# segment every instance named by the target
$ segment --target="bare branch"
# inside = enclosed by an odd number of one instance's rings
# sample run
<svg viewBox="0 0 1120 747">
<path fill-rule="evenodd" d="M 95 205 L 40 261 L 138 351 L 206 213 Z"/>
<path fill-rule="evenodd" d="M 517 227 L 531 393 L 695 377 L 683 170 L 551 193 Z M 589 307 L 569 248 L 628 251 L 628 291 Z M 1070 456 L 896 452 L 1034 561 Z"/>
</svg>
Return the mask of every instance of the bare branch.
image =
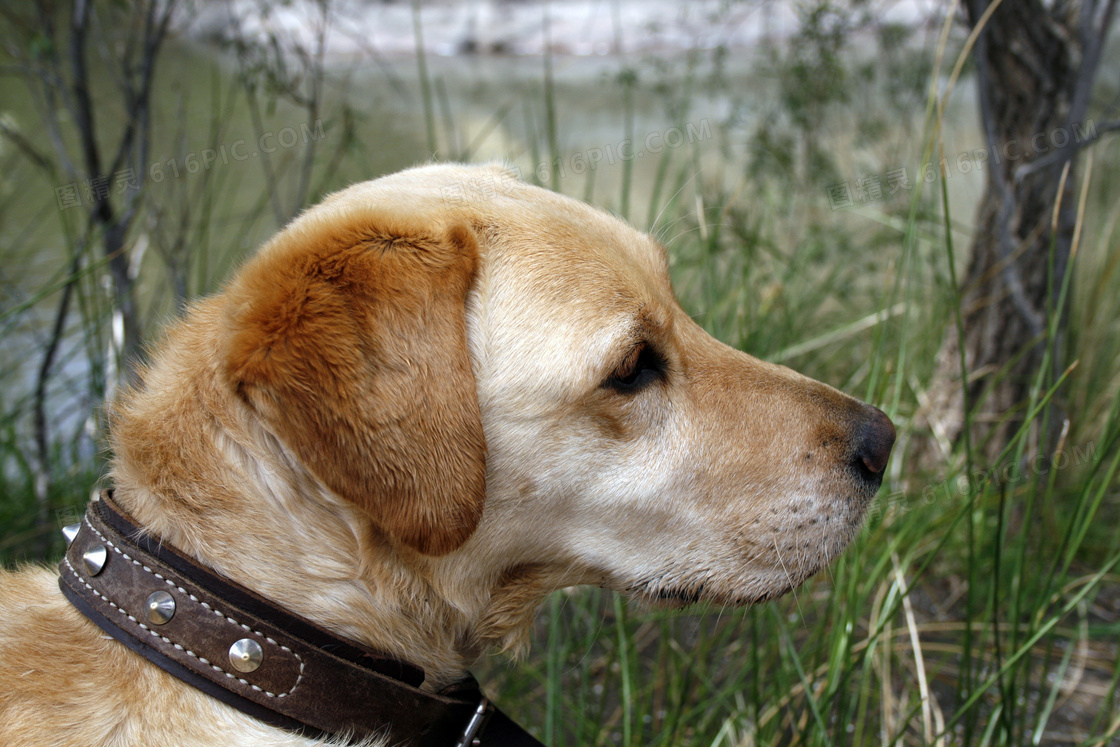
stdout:
<svg viewBox="0 0 1120 747">
<path fill-rule="evenodd" d="M 1063 166 L 1076 152 L 1097 142 L 1105 135 L 1120 130 L 1120 120 L 1115 120 L 1096 125 L 1094 134 L 1077 142 L 1072 142 L 1065 148 L 1055 150 L 1042 157 L 1034 159 L 1015 170 L 1014 175 L 1014 181 L 1019 182 L 1033 174 L 1052 166 L 1059 165 Z"/>
<path fill-rule="evenodd" d="M 87 173 L 92 178 L 101 174 L 100 152 L 97 145 L 95 125 L 86 60 L 86 34 L 89 25 L 90 7 L 89 0 L 75 0 L 70 29 L 71 34 L 69 52 L 73 80 L 71 85 L 75 103 L 74 112 L 75 122 Z M 99 208 L 104 204 L 103 210 L 109 210 L 106 201 L 99 200 Z"/>
<path fill-rule="evenodd" d="M 1116 0 L 1107 0 L 1100 14 L 1099 26 L 1097 21 L 1096 4 L 1087 0 L 1082 4 L 1079 22 L 1080 44 L 1082 52 L 1080 64 L 1077 73 L 1066 122 L 1067 127 L 1085 122 L 1102 52 L 1115 12 Z M 1079 150 L 1097 140 L 1100 136 L 1118 128 L 1111 123 L 1097 130 L 1098 134 L 1094 137 L 1076 142 L 1072 139 L 1063 146 L 1042 157 L 1025 164 L 1014 172 L 1014 178 L 1017 183 L 1042 170 L 1053 167 L 1062 168 L 1066 162 L 1072 160 Z"/>
<path fill-rule="evenodd" d="M 49 339 L 38 370 L 33 397 L 34 430 L 38 472 L 35 488 L 37 508 L 37 524 L 40 530 L 44 530 L 49 526 L 51 507 L 52 477 L 49 426 L 46 412 L 47 404 L 47 388 L 64 334 L 74 289 L 81 266 L 82 245 L 74 247 L 69 270 L 69 281 L 63 287 Z M 41 551 L 44 556 L 49 553 L 49 534 L 41 531 L 43 545 Z"/>
<path fill-rule="evenodd" d="M 0 134 L 9 139 L 32 163 L 45 172 L 53 179 L 56 174 L 56 170 L 49 157 L 41 152 L 20 132 L 0 119 Z"/>
</svg>

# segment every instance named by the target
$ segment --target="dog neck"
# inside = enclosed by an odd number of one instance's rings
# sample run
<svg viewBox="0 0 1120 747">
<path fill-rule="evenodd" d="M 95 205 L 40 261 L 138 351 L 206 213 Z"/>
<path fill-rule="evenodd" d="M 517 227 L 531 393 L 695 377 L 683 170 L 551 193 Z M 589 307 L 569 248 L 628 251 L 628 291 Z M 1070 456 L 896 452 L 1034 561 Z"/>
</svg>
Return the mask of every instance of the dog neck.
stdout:
<svg viewBox="0 0 1120 747">
<path fill-rule="evenodd" d="M 265 511 L 229 510 L 211 505 L 200 511 L 193 491 L 190 502 L 154 493 L 117 478 L 117 501 L 147 532 L 170 544 L 205 567 L 244 586 L 282 607 L 335 633 L 422 668 L 427 676 L 423 687 L 436 690 L 463 677 L 478 650 L 461 644 L 471 639 L 471 622 L 450 604 L 432 594 L 421 572 L 376 542 L 376 532 L 362 527 L 361 517 L 348 517 L 346 507 L 332 507 L 327 503 L 279 508 L 283 521 Z M 306 522 L 318 522 L 310 532 Z"/>
<path fill-rule="evenodd" d="M 537 609 L 549 591 L 579 581 L 543 565 L 510 564 L 479 548 L 486 542 L 473 540 L 446 558 L 428 557 L 392 541 L 359 509 L 325 488 L 219 381 L 216 365 L 198 366 L 198 345 L 172 344 L 163 355 L 146 375 L 147 386 L 126 397 L 112 412 L 115 457 L 111 474 L 118 502 L 144 529 L 206 566 L 282 606 L 329 629 L 426 670 L 426 688 L 438 689 L 461 678 L 475 659 L 487 649 L 519 650 Z M 205 322 L 207 308 L 194 311 Z"/>
</svg>

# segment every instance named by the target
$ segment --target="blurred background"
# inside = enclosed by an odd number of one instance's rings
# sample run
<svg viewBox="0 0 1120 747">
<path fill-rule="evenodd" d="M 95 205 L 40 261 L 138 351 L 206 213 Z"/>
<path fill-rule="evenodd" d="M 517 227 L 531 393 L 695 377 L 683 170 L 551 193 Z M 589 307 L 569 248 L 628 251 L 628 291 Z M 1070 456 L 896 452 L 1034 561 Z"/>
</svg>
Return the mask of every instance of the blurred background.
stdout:
<svg viewBox="0 0 1120 747">
<path fill-rule="evenodd" d="M 716 337 L 762 358 L 783 363 L 882 407 L 899 426 L 899 441 L 866 529 L 837 564 L 787 598 L 749 610 L 650 611 L 593 588 L 558 592 L 539 617 L 526 661 L 485 660 L 477 673 L 503 707 L 551 745 L 960 744 L 1119 744 L 1120 518 L 1118 374 L 1120 370 L 1120 62 L 1113 0 L 646 0 L 378 2 L 374 0 L 129 0 L 26 3 L 0 0 L 0 560 L 7 564 L 57 558 L 63 547 L 59 531 L 105 481 L 107 401 L 136 380 L 148 347 L 191 300 L 216 290 L 244 257 L 301 210 L 344 185 L 429 161 L 504 161 L 526 180 L 602 206 L 662 240 L 682 304 Z"/>
</svg>

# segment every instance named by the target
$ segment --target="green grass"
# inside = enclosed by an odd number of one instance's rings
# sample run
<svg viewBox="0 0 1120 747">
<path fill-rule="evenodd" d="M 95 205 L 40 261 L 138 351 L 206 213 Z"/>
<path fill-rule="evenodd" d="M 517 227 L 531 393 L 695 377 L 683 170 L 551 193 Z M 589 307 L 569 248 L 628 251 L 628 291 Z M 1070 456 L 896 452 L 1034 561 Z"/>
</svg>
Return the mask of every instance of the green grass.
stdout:
<svg viewBox="0 0 1120 747">
<path fill-rule="evenodd" d="M 962 225 L 951 213 L 948 180 L 940 179 L 906 204 L 888 204 L 853 218 L 821 211 L 816 194 L 753 202 L 762 190 L 710 180 L 678 195 L 677 188 L 694 177 L 694 159 L 678 153 L 670 169 L 659 171 L 653 194 L 674 194 L 661 218 L 681 302 L 715 335 L 763 357 L 781 360 L 885 407 L 899 426 L 901 438 L 887 479 L 864 532 L 834 566 L 783 600 L 750 610 L 702 609 L 681 613 L 641 610 L 598 590 L 572 590 L 555 596 L 538 622 L 534 653 L 514 666 L 491 661 L 484 679 L 506 708 L 527 723 L 544 725 L 550 744 L 692 745 L 881 744 L 1115 744 L 1120 730 L 1118 642 L 1120 638 L 1120 541 L 1116 532 L 1120 415 L 1114 397 L 1118 358 L 1117 303 L 1106 291 L 1115 275 L 1116 209 L 1117 169 L 1100 170 L 1081 193 L 1109 217 L 1084 224 L 1098 251 L 1082 253 L 1060 294 L 1074 293 L 1074 339 L 1068 358 L 1082 364 L 1055 382 L 1041 376 L 1027 408 L 1029 425 L 1042 416 L 1052 398 L 1095 402 L 1085 410 L 1067 409 L 1072 424 L 1053 466 L 1024 476 L 1006 472 L 1026 453 L 1028 428 L 1024 426 L 995 464 L 983 465 L 989 480 L 966 482 L 979 465 L 967 438 L 946 456 L 944 467 L 924 474 L 906 462 L 915 438 L 922 391 L 948 323 L 960 324 L 960 297 L 956 293 Z M 910 157 L 937 152 L 938 115 L 931 105 L 926 148 L 915 146 Z M 1108 306 L 1107 312 L 1083 300 L 1082 294 Z"/>
<path fill-rule="evenodd" d="M 563 178 L 552 168 L 544 184 L 576 196 L 589 196 L 663 238 L 682 305 L 717 337 L 761 357 L 782 362 L 882 406 L 899 426 L 899 443 L 866 528 L 833 566 L 782 600 L 749 609 L 645 610 L 600 589 L 567 590 L 552 596 L 535 623 L 533 649 L 522 662 L 487 659 L 477 670 L 486 687 L 505 710 L 555 745 L 955 745 L 1116 744 L 1120 733 L 1120 572 L 1120 479 L 1120 408 L 1116 394 L 1120 360 L 1120 302 L 1116 297 L 1120 179 L 1115 142 L 1096 145 L 1094 177 L 1086 187 L 1082 245 L 1070 277 L 1071 310 L 1069 351 L 1051 350 L 1077 369 L 1055 382 L 1042 375 L 1026 411 L 1039 418 L 1051 396 L 1062 400 L 1071 421 L 1056 468 L 1015 478 L 1004 473 L 1028 448 L 1026 428 L 1008 446 L 989 480 L 965 484 L 975 462 L 972 443 L 957 444 L 938 467 L 922 471 L 907 459 L 923 433 L 920 415 L 936 349 L 961 310 L 955 284 L 972 217 L 952 208 L 962 183 L 940 180 L 857 210 L 831 211 L 822 184 L 792 170 L 745 175 L 743 145 L 734 129 L 717 127 L 717 137 L 666 151 L 653 163 L 629 162 Z M 413 159 L 463 154 L 463 143 L 478 144 L 505 117 L 524 122 L 523 150 L 504 154 L 537 179 L 533 165 L 565 157 L 565 126 L 557 59 L 543 59 L 539 84 L 479 128 L 457 113 L 433 60 L 418 64 L 422 138 Z M 34 557 L 42 530 L 34 527 L 34 458 L 26 437 L 27 402 L 1 396 L 0 453 L 5 469 L 0 497 L 0 560 Z M 620 105 L 618 139 L 634 136 L 641 107 L 664 106 L 666 128 L 708 116 L 697 90 L 729 85 L 702 62 L 689 60 L 688 86 L 665 85 L 637 61 L 622 60 L 619 75 L 599 83 Z M 60 524 L 87 496 L 102 467 L 89 453 L 101 440 L 75 431 L 55 443 L 51 503 Z M 932 99 L 916 102 L 897 139 L 882 146 L 916 173 L 923 158 L 938 151 L 938 132 L 972 127 L 969 121 L 944 121 Z M 106 304 L 89 272 L 75 334 L 99 368 L 106 339 Z M 6 334 L 35 310 L 52 305 L 61 269 L 35 289 L 5 294 L 0 316 Z M 221 244 L 220 219 L 207 215 L 190 229 L 207 239 L 197 267 L 227 267 L 245 247 L 243 237 Z M 847 112 L 837 130 L 817 134 L 837 151 L 866 154 L 873 149 L 850 133 L 857 113 Z M 144 269 L 153 305 L 159 297 L 161 265 L 153 259 Z M 264 203 L 239 215 L 260 234 Z M 230 169 L 213 188 L 235 190 L 243 173 Z M 324 188 L 340 186 L 321 173 Z"/>
<path fill-rule="evenodd" d="M 808 230 L 803 244 L 783 251 L 720 193 L 703 199 L 729 218 L 722 233 L 691 231 L 670 245 L 678 291 L 710 331 L 766 356 L 782 357 L 811 331 L 823 342 L 801 357 L 802 370 L 857 393 L 865 386 L 900 426 L 899 451 L 864 533 L 831 569 L 781 601 L 750 610 L 702 610 L 683 614 L 635 609 L 615 596 L 592 590 L 566 591 L 552 600 L 538 624 L 535 653 L 514 668 L 492 661 L 486 681 L 507 708 L 529 723 L 547 723 L 551 744 L 698 745 L 794 744 L 1113 744 L 1117 733 L 1118 551 L 1115 523 L 1120 430 L 1117 405 L 1076 425 L 1053 469 L 1019 478 L 1005 473 L 1025 449 L 1026 426 L 1007 447 L 986 482 L 963 486 L 958 478 L 971 473 L 967 442 L 934 474 L 915 473 L 906 460 L 919 399 L 912 386 L 930 369 L 919 357 L 936 348 L 959 300 L 952 288 L 953 246 L 946 227 L 938 236 L 937 204 L 913 211 L 898 231 L 896 253 L 942 251 L 941 267 L 893 258 L 914 277 L 878 277 L 863 302 L 845 297 L 866 267 L 847 268 L 838 256 L 856 240 L 822 230 Z M 1031 423 L 1054 395 L 1068 397 L 1075 380 L 1068 376 L 1039 389 L 1028 408 Z M 848 322 L 878 310 L 886 320 L 874 331 L 850 333 Z M 941 312 L 887 314 L 900 297 L 908 305 L 933 302 Z M 878 386 L 869 385 L 871 355 L 883 369 Z M 942 228 L 949 225 L 947 194 L 941 192 Z M 823 318 L 844 320 L 822 331 Z M 942 288 L 943 299 L 922 290 Z"/>
<path fill-rule="evenodd" d="M 900 424 L 900 449 L 866 530 L 835 566 L 785 599 L 751 610 L 704 610 L 687 614 L 643 611 L 603 592 L 582 590 L 557 595 L 539 622 L 535 653 L 514 668 L 492 662 L 486 682 L 507 709 L 529 723 L 547 723 L 553 744 L 696 745 L 798 744 L 1113 744 L 1117 733 L 1118 559 L 1115 527 L 1119 424 L 1116 408 L 1080 433 L 1091 441 L 1067 441 L 1061 468 L 1027 479 L 960 488 L 957 480 L 969 462 L 961 452 L 937 474 L 914 474 L 906 463 L 912 416 L 919 405 L 907 379 L 893 375 L 891 365 L 922 371 L 923 365 L 899 350 L 927 351 L 941 339 L 944 317 L 907 314 L 882 334 L 838 335 L 832 349 L 818 349 L 802 369 L 857 393 L 866 383 L 865 355 L 880 354 L 887 384 L 876 398 Z M 675 248 L 675 272 L 687 308 L 697 309 L 708 328 L 769 353 L 792 347 L 802 334 L 795 319 L 812 329 L 814 308 L 845 292 L 851 280 L 835 269 L 812 273 L 803 285 L 783 279 L 805 265 L 795 251 L 772 263 L 756 262 L 766 247 L 744 247 L 740 236 L 717 243 L 693 240 Z M 779 283 L 788 320 L 750 308 Z M 995 467 L 997 476 L 1024 446 L 1025 428 Z M 1055 393 L 1068 394 L 1069 378 L 1038 394 L 1036 405 Z M 906 233 L 923 234 L 937 230 L 935 223 L 906 226 Z M 812 236 L 800 250 L 821 262 Z M 901 281 L 901 287 L 926 286 L 929 277 Z M 856 306 L 841 318 L 854 320 L 869 309 Z M 895 296 L 885 293 L 879 311 L 888 309 Z"/>
</svg>

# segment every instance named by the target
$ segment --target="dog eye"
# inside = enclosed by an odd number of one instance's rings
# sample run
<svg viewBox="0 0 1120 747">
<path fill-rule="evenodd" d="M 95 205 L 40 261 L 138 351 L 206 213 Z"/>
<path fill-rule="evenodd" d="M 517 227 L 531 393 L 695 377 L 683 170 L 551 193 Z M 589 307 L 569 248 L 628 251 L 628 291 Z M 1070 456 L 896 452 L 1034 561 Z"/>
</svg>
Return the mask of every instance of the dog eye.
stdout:
<svg viewBox="0 0 1120 747">
<path fill-rule="evenodd" d="M 642 343 L 631 350 L 624 361 L 604 382 L 604 386 L 623 394 L 631 394 L 640 391 L 663 377 L 665 373 L 665 362 L 662 356 L 648 344 Z"/>
</svg>

